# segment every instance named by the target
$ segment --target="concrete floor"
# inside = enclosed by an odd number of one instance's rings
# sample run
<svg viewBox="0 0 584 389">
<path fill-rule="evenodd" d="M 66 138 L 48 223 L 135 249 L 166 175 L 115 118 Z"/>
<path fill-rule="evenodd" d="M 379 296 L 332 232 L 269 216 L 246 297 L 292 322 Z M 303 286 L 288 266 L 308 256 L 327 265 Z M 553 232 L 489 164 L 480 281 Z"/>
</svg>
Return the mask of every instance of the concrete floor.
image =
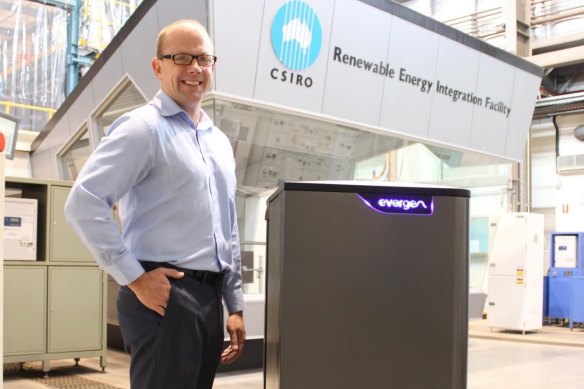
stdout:
<svg viewBox="0 0 584 389">
<path fill-rule="evenodd" d="M 541 330 L 533 333 L 523 334 L 489 329 L 486 321 L 471 321 L 469 328 L 468 377 L 468 389 L 545 388 L 559 387 L 563 389 L 584 388 L 584 329 L 576 328 L 572 330 L 558 326 L 546 326 Z M 5 366 L 4 379 L 4 389 L 85 388 L 107 389 L 112 388 L 126 389 L 130 388 L 128 380 L 128 356 L 111 349 L 108 353 L 107 373 L 100 373 L 99 358 L 81 359 L 80 366 L 74 367 L 72 361 L 53 361 L 49 380 L 43 378 L 39 363 L 26 363 L 24 372 L 20 372 L 13 366 Z M 263 372 L 258 370 L 233 373 L 224 373 L 217 376 L 214 389 L 263 389 Z M 77 386 L 55 383 L 59 377 L 72 377 L 84 381 Z"/>
</svg>

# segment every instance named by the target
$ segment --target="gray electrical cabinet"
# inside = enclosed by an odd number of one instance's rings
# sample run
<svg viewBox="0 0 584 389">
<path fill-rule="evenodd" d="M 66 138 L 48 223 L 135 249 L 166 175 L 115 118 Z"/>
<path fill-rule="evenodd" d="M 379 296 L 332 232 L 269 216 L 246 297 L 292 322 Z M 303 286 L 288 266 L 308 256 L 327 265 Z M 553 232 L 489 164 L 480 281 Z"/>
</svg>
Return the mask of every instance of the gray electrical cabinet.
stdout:
<svg viewBox="0 0 584 389">
<path fill-rule="evenodd" d="M 467 376 L 469 191 L 463 189 L 350 182 L 284 182 L 268 201 L 268 244 L 264 386 L 269 389 L 328 388 L 342 389 L 433 388 L 465 389 Z"/>
</svg>

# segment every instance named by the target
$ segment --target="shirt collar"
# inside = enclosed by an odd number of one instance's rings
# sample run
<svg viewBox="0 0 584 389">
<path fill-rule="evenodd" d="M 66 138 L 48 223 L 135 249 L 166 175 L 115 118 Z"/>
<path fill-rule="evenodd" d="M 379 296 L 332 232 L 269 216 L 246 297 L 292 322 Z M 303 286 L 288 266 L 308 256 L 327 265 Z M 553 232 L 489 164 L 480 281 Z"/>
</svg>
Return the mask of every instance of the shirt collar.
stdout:
<svg viewBox="0 0 584 389">
<path fill-rule="evenodd" d="M 186 113 L 176 102 L 161 90 L 159 90 L 153 99 L 153 103 L 160 111 L 161 115 L 166 117 L 176 115 L 182 113 L 188 117 Z M 200 118 L 199 122 L 196 126 L 196 130 L 208 130 L 212 128 L 214 124 L 208 115 L 201 109 L 200 112 Z"/>
<path fill-rule="evenodd" d="M 201 108 L 200 113 L 200 119 L 196 129 L 199 130 L 207 130 L 211 129 L 214 125 L 212 121 L 208 115 Z"/>
<path fill-rule="evenodd" d="M 174 100 L 167 95 L 160 89 L 153 99 L 153 104 L 159 109 L 162 116 L 172 116 L 177 114 L 183 110 Z"/>
</svg>

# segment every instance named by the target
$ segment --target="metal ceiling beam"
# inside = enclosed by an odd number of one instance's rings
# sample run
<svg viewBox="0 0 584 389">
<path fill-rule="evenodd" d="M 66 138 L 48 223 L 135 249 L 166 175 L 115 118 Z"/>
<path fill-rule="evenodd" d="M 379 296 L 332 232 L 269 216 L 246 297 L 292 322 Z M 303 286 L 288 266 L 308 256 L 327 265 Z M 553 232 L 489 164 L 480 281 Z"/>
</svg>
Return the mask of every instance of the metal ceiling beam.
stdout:
<svg viewBox="0 0 584 389">
<path fill-rule="evenodd" d="M 561 67 L 580 63 L 584 63 L 584 45 L 581 46 L 534 55 L 526 57 L 524 58 L 541 67 L 547 68 L 554 67 Z"/>
<path fill-rule="evenodd" d="M 29 0 L 31 1 L 45 5 L 50 5 L 55 6 L 61 8 L 68 8 L 76 6 L 77 0 Z"/>
</svg>

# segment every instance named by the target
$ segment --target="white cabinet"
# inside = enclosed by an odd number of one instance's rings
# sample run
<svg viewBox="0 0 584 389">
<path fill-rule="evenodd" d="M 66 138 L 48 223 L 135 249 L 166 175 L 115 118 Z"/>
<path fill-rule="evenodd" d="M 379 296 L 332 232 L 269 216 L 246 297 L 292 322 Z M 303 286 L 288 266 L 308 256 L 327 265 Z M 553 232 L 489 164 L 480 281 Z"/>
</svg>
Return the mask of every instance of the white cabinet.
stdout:
<svg viewBox="0 0 584 389">
<path fill-rule="evenodd" d="M 526 332 L 541 329 L 542 325 L 543 305 L 543 267 L 544 257 L 543 236 L 544 232 L 543 221 L 543 215 L 530 213 L 508 213 L 501 216 L 498 222 L 489 263 L 487 318 L 490 327 Z"/>
<path fill-rule="evenodd" d="M 532 278 L 519 276 L 515 277 L 494 276 L 490 276 L 489 281 L 488 308 L 488 322 L 490 327 L 514 330 L 525 332 L 540 329 L 542 326 L 542 298 L 543 292 L 540 281 Z"/>
</svg>

